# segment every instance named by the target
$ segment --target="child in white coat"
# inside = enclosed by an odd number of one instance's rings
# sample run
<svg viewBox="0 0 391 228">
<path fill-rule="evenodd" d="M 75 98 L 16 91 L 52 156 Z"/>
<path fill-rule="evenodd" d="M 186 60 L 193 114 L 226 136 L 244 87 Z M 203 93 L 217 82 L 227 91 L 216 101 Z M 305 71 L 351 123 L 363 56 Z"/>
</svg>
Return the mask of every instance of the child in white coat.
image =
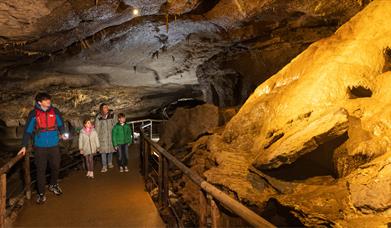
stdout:
<svg viewBox="0 0 391 228">
<path fill-rule="evenodd" d="M 86 162 L 88 172 L 87 173 L 87 177 L 92 178 L 94 178 L 93 169 L 93 158 L 94 154 L 96 154 L 100 147 L 98 135 L 92 124 L 90 119 L 85 119 L 83 122 L 83 128 L 80 132 L 79 139 L 79 146 L 80 154 L 84 155 Z"/>
</svg>

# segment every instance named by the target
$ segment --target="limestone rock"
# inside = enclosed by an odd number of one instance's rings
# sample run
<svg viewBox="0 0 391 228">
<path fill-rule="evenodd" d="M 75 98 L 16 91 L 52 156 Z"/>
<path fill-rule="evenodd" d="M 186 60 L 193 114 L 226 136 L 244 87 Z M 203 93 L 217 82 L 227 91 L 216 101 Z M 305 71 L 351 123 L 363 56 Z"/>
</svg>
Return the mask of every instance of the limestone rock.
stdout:
<svg viewBox="0 0 391 228">
<path fill-rule="evenodd" d="M 196 108 L 189 109 L 179 108 L 169 120 L 165 124 L 162 130 L 161 135 L 159 142 L 162 145 L 167 149 L 176 148 L 180 148 L 184 146 L 188 143 L 192 142 L 202 135 L 205 134 L 211 133 L 213 129 L 219 126 L 219 111 L 218 107 L 208 104 L 203 105 L 194 107 Z"/>
<path fill-rule="evenodd" d="M 269 185 L 268 181 L 249 170 L 249 162 L 245 151 L 236 150 L 227 146 L 223 141 L 221 136 L 217 135 L 212 135 L 208 143 L 208 147 L 211 152 L 209 158 L 219 165 L 211 168 L 204 173 L 205 176 L 209 182 L 221 186 L 229 194 L 240 201 L 255 205 L 259 208 L 264 208 L 270 196 L 276 195 L 276 190 Z"/>
<path fill-rule="evenodd" d="M 224 134 L 226 141 L 236 145 L 246 145 L 256 155 L 262 153 L 268 134 L 276 129 L 284 129 L 285 124 L 294 118 L 307 113 L 317 116 L 333 107 L 342 107 L 353 112 L 345 106 L 349 103 L 359 100 L 372 99 L 367 97 L 356 99 L 351 99 L 349 87 L 354 86 L 360 86 L 374 90 L 373 97 L 375 97 L 375 88 L 384 87 L 385 83 L 378 84 L 377 80 L 381 75 L 386 62 L 384 52 L 391 44 L 388 34 L 390 29 L 386 24 L 383 15 L 388 15 L 384 10 L 389 7 L 389 2 L 380 0 L 372 3 L 337 31 L 335 35 L 317 42 L 313 44 L 280 71 L 262 84 L 257 89 L 241 108 L 238 114 L 230 122 L 226 128 Z M 372 116 L 373 111 L 368 108 L 363 116 Z M 249 141 L 249 137 L 255 139 Z M 373 36 L 367 34 L 377 34 Z M 368 43 L 368 39 L 373 41 Z"/>
<path fill-rule="evenodd" d="M 286 207 L 306 226 L 332 226 L 336 224 L 335 222 L 339 220 L 344 220 L 345 216 L 343 212 L 346 208 L 349 208 L 349 193 L 346 187 L 343 183 L 329 185 L 319 184 L 301 184 L 297 186 L 291 194 L 280 195 L 275 197 L 279 203 Z"/>
<path fill-rule="evenodd" d="M 391 45 L 391 28 L 388 22 L 391 18 L 391 2 L 386 0 L 375 0 L 343 26 L 332 36 L 314 43 L 276 74 L 259 86 L 225 128 L 221 136 L 212 136 L 220 139 L 208 144 L 211 156 L 218 165 L 205 172 L 205 176 L 216 185 L 221 185 L 238 195 L 241 200 L 251 199 L 252 203 L 265 210 L 265 200 L 275 199 L 281 207 L 293 214 L 306 226 L 335 226 L 350 227 L 354 224 L 364 227 L 386 226 L 391 220 L 389 167 L 391 130 L 391 95 L 389 87 L 391 80 L 389 49 Z M 335 152 L 333 147 L 327 148 L 329 155 L 334 155 L 334 164 L 339 172 L 338 179 L 328 176 L 315 176 L 299 180 L 274 180 L 278 177 L 267 177 L 272 170 L 259 170 L 277 167 L 290 170 L 280 164 L 290 163 L 294 165 L 302 158 L 322 148 L 321 142 L 336 139 L 340 135 L 345 136 L 343 143 Z M 254 185 L 247 171 L 253 162 L 258 169 L 251 174 L 256 174 L 265 182 L 257 180 L 262 186 Z M 265 198 L 260 193 L 273 189 Z M 346 111 L 333 111 L 341 109 Z M 334 140 L 328 142 L 333 144 Z"/>
<path fill-rule="evenodd" d="M 11 0 L 0 4 L 1 15 L 0 22 L 0 75 L 10 81 L 21 80 L 23 85 L 30 82 L 25 79 L 50 76 L 54 72 L 61 72 L 72 80 L 72 76 L 81 77 L 99 76 L 105 83 L 122 86 L 162 86 L 169 83 L 184 84 L 197 84 L 201 81 L 208 98 L 212 92 L 212 86 L 217 89 L 219 102 L 213 103 L 221 106 L 242 104 L 255 87 L 274 73 L 310 44 L 333 33 L 341 25 L 364 7 L 368 3 L 355 0 L 318 0 L 310 2 L 294 1 L 277 2 L 272 0 L 258 1 L 194 0 L 190 1 L 180 0 L 173 1 L 161 0 L 106 0 L 92 1 L 76 0 L 72 1 L 56 0 L 48 1 L 44 0 L 26 1 Z M 224 57 L 231 55 L 227 60 L 217 66 L 223 69 L 215 77 L 210 73 L 196 70 L 202 63 L 213 61 L 216 55 Z M 225 95 L 239 95 L 241 99 L 231 98 Z M 133 9 L 139 9 L 139 15 L 133 15 Z M 231 76 L 240 78 L 223 80 Z M 83 86 L 91 82 L 83 80 Z M 251 66 L 247 65 L 251 61 Z"/>
<path fill-rule="evenodd" d="M 388 153 L 388 156 L 380 157 L 374 162 L 367 165 L 363 167 L 358 170 L 354 174 L 347 177 L 350 192 L 353 205 L 365 214 L 383 212 L 391 209 L 391 158 Z"/>
<path fill-rule="evenodd" d="M 265 145 L 264 149 L 255 160 L 253 164 L 256 167 L 260 169 L 267 169 L 276 168 L 284 164 L 289 164 L 294 162 L 299 157 L 316 149 L 322 144 L 338 137 L 345 133 L 348 128 L 347 110 L 339 109 L 330 111 L 321 115 L 317 118 L 309 119 L 303 123 L 298 124 L 285 132 L 280 133 L 280 137 Z"/>
</svg>

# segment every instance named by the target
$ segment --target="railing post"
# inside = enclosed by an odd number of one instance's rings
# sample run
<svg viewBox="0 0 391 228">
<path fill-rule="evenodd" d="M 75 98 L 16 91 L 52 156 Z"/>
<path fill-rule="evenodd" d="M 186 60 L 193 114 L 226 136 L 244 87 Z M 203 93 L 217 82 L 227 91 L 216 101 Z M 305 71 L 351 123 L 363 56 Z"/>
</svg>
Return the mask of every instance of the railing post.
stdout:
<svg viewBox="0 0 391 228">
<path fill-rule="evenodd" d="M 145 139 L 144 143 L 145 142 L 144 148 L 145 146 L 144 155 L 144 179 L 147 180 L 149 171 L 149 156 L 151 148 L 151 146 Z"/>
<path fill-rule="evenodd" d="M 220 211 L 212 196 L 210 196 L 210 203 L 212 226 L 210 227 L 215 228 L 221 227 L 221 216 Z"/>
<path fill-rule="evenodd" d="M 25 155 L 23 167 L 24 167 L 24 172 L 25 190 L 26 198 L 29 199 L 31 199 L 31 184 L 30 167 L 30 162 L 29 151 L 27 151 Z"/>
<path fill-rule="evenodd" d="M 205 196 L 203 191 L 201 189 L 199 192 L 199 227 L 204 228 L 208 227 L 207 226 L 207 200 Z"/>
<path fill-rule="evenodd" d="M 239 202 L 223 192 L 213 185 L 209 183 L 196 173 L 178 160 L 175 156 L 168 152 L 158 144 L 154 143 L 152 140 L 145 137 L 144 140 L 148 147 L 145 152 L 144 160 L 144 164 L 147 170 L 148 168 L 148 158 L 150 154 L 152 145 L 159 157 L 159 172 L 158 170 L 159 181 L 158 185 L 159 189 L 159 205 L 162 205 L 163 193 L 163 184 L 167 188 L 166 192 L 168 195 L 168 180 L 166 185 L 164 182 L 163 175 L 164 177 L 164 164 L 163 158 L 167 159 L 178 168 L 200 188 L 199 195 L 199 227 L 205 227 L 209 224 L 207 222 L 208 214 L 208 209 L 210 209 L 214 220 L 212 225 L 215 227 L 222 225 L 221 214 L 213 200 L 211 207 L 208 207 L 208 201 L 205 196 L 204 191 L 213 197 L 213 199 L 218 201 L 243 219 L 249 224 L 255 227 L 273 228 L 275 226 Z M 147 171 L 145 176 L 147 177 L 148 172 Z M 166 166 L 168 170 L 168 165 L 166 165 Z"/>
<path fill-rule="evenodd" d="M 169 181 L 168 176 L 169 164 L 168 159 L 161 154 L 163 159 L 163 193 L 164 191 L 163 199 L 163 203 L 164 207 L 170 206 L 169 205 Z"/>
<path fill-rule="evenodd" d="M 140 148 L 139 154 L 140 158 L 140 164 L 139 162 L 140 170 L 141 174 L 144 174 L 144 164 L 143 160 L 144 162 L 145 150 L 144 137 L 141 131 L 139 140 Z"/>
<path fill-rule="evenodd" d="M 164 185 L 163 181 L 164 179 L 163 174 L 164 176 L 163 168 L 164 170 L 163 163 L 163 158 L 161 153 L 158 153 L 159 156 L 158 161 L 159 162 L 158 167 L 158 197 L 159 207 L 162 208 L 163 208 L 164 189 L 163 185 Z"/>
<path fill-rule="evenodd" d="M 0 228 L 4 228 L 5 227 L 6 209 L 6 187 L 7 189 L 6 182 L 6 173 L 3 173 L 0 178 L 0 185 L 1 183 L 0 190 Z"/>
<path fill-rule="evenodd" d="M 153 130 L 152 132 L 153 125 L 153 123 L 151 120 L 150 123 L 151 124 L 150 127 L 150 139 L 152 139 Z"/>
</svg>

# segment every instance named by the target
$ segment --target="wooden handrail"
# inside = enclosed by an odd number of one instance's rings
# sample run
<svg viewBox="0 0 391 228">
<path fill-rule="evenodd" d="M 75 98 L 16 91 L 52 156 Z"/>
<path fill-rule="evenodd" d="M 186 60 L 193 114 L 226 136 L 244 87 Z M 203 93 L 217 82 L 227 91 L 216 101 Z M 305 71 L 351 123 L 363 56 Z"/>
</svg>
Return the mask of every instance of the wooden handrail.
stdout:
<svg viewBox="0 0 391 228">
<path fill-rule="evenodd" d="M 23 168 L 24 172 L 24 177 L 25 185 L 24 192 L 27 199 L 31 199 L 31 185 L 30 166 L 30 162 L 29 151 L 25 151 L 27 152 L 23 155 L 24 154 L 18 154 L 10 160 L 4 165 L 0 168 L 0 228 L 1 228 L 5 227 L 6 211 L 6 200 L 7 178 L 7 172 L 18 162 L 24 158 Z"/>
<path fill-rule="evenodd" d="M 262 227 L 271 228 L 275 226 L 257 214 L 255 213 L 239 202 L 209 183 L 181 162 L 175 157 L 159 145 L 146 136 L 145 138 L 145 134 L 141 131 L 141 146 L 144 151 L 144 177 L 148 172 L 148 163 L 148 155 L 151 151 L 151 146 L 158 152 L 159 156 L 163 156 L 168 161 L 173 164 L 179 169 L 197 185 L 208 194 L 213 198 L 222 203 L 225 207 L 229 209 L 246 221 L 246 222 L 255 227 Z M 167 183 L 165 186 L 163 181 L 163 186 L 159 186 L 159 188 L 167 188 Z M 163 169 L 168 167 L 163 162 Z M 215 211 L 216 208 L 212 202 L 212 206 Z M 159 157 L 159 161 L 164 159 Z M 164 178 L 163 176 L 158 178 Z M 217 214 L 214 211 L 213 214 Z M 146 142 L 144 145 L 144 141 Z M 163 193 L 165 192 L 163 189 Z"/>
<path fill-rule="evenodd" d="M 1 175 L 8 172 L 14 165 L 24 157 L 24 155 L 20 154 L 18 154 L 18 155 L 14 157 L 5 164 L 0 168 L 0 175 Z"/>
<path fill-rule="evenodd" d="M 24 193 L 27 199 L 31 199 L 31 185 L 32 183 L 30 169 L 30 152 L 26 151 L 25 155 L 18 154 L 10 160 L 0 168 L 0 228 L 5 227 L 6 211 L 6 199 L 7 173 L 16 163 L 20 161 L 24 158 L 23 166 L 24 174 L 24 182 L 25 184 L 24 189 Z M 59 170 L 61 171 L 68 168 L 78 164 L 83 161 L 78 159 L 78 161 L 70 164 L 65 167 L 63 167 Z M 71 152 L 79 151 L 75 150 Z"/>
</svg>

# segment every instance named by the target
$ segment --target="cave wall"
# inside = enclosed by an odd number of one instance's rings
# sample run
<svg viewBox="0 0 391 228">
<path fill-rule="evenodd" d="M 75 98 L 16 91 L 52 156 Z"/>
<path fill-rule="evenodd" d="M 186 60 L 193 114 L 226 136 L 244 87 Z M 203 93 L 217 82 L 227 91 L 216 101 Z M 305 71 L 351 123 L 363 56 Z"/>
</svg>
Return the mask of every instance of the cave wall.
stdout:
<svg viewBox="0 0 391 228">
<path fill-rule="evenodd" d="M 238 200 L 255 206 L 266 214 L 270 203 L 277 207 L 282 207 L 306 226 L 339 226 L 344 227 L 367 226 L 388 226 L 390 219 L 390 146 L 390 92 L 389 49 L 391 45 L 389 20 L 391 7 L 391 1 L 377 0 L 372 2 L 329 37 L 313 43 L 287 65 L 256 88 L 254 92 L 226 126 L 222 133 L 217 133 L 205 140 L 199 152 L 207 156 L 215 166 L 209 168 L 203 173 L 209 181 L 233 193 Z"/>
<path fill-rule="evenodd" d="M 171 83 L 180 84 L 203 84 L 206 99 L 211 101 L 211 88 L 214 87 L 220 99 L 225 96 L 221 83 L 235 90 L 235 80 L 225 81 L 216 76 L 208 76 L 214 73 L 196 69 L 215 61 L 223 71 L 219 75 L 239 74 L 241 85 L 234 94 L 241 94 L 237 101 L 221 101 L 222 106 L 241 104 L 258 84 L 273 74 L 311 43 L 332 33 L 342 24 L 366 5 L 368 1 L 345 0 L 341 1 L 324 1 L 320 0 L 308 2 L 296 1 L 277 2 L 273 1 L 173 1 L 149 0 L 147 4 L 141 1 L 104 0 L 100 1 L 70 1 L 58 0 L 49 2 L 43 1 L 20 1 L 12 0 L 0 5 L 3 12 L 1 27 L 0 54 L 1 63 L 0 68 L 4 81 L 12 84 L 17 80 L 19 84 L 28 84 L 33 79 L 56 75 L 71 80 L 75 77 L 88 77 L 95 84 L 103 84 L 127 86 L 158 86 Z M 139 9 L 140 15 L 132 15 L 132 9 Z M 242 66 L 249 61 L 257 62 L 250 66 Z M 229 55 L 229 60 L 217 60 Z"/>
<path fill-rule="evenodd" d="M 32 105 L 35 92 L 48 91 L 54 95 L 54 103 L 63 113 L 66 119 L 72 120 L 95 114 L 100 102 L 109 102 L 114 110 L 126 112 L 131 118 L 143 118 L 151 110 L 182 97 L 199 97 L 202 91 L 204 100 L 222 107 L 241 105 L 259 84 L 266 80 L 310 44 L 333 33 L 339 26 L 370 2 L 353 0 L 333 1 L 289 1 L 279 2 L 268 0 L 234 1 L 228 0 L 198 1 L 131 0 L 70 1 L 62 0 L 52 0 L 22 1 L 12 0 L 0 3 L 0 77 L 4 86 L 0 88 L 3 107 L 0 113 L 3 128 L 23 127 L 23 121 Z M 138 15 L 133 14 L 134 9 L 139 11 Z"/>
</svg>

